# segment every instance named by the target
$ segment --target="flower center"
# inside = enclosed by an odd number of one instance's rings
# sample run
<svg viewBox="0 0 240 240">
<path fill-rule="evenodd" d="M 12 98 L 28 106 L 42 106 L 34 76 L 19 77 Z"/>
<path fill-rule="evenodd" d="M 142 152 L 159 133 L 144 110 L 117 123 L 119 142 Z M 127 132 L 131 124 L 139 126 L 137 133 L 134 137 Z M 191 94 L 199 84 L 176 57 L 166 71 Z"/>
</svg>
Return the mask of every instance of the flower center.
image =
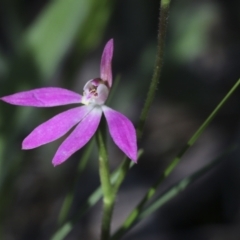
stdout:
<svg viewBox="0 0 240 240">
<path fill-rule="evenodd" d="M 100 105 L 104 104 L 107 98 L 109 93 L 109 89 L 106 84 L 103 80 L 99 78 L 94 78 L 96 79 L 89 80 L 85 85 L 83 89 L 84 93 L 83 91 L 82 103 L 86 105 L 91 104 L 91 103 Z"/>
</svg>

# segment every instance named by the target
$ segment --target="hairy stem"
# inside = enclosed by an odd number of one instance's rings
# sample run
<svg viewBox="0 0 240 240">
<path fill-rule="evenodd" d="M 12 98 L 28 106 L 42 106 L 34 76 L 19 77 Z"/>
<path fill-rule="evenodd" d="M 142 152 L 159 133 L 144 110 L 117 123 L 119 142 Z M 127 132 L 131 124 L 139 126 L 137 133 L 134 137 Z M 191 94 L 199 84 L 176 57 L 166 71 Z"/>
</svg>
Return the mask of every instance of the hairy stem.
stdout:
<svg viewBox="0 0 240 240">
<path fill-rule="evenodd" d="M 154 99 L 157 87 L 159 83 L 163 62 L 164 48 L 165 38 L 166 36 L 167 22 L 169 11 L 170 0 L 162 0 L 160 9 L 159 26 L 158 35 L 157 52 L 154 70 L 153 75 L 150 86 L 148 91 L 146 100 L 141 113 L 137 130 L 138 136 L 138 138 L 141 138 L 148 113 Z"/>
</svg>

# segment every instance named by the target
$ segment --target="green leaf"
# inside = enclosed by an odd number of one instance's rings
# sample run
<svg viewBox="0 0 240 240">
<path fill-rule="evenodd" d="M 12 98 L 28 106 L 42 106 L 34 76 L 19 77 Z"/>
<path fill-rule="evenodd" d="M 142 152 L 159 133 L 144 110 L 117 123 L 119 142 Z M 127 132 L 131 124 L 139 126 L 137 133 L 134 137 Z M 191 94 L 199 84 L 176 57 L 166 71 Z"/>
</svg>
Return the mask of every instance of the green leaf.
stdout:
<svg viewBox="0 0 240 240">
<path fill-rule="evenodd" d="M 28 30 L 27 31 L 25 36 L 25 40 L 26 46 L 35 59 L 35 60 L 39 67 L 41 75 L 45 78 L 50 77 L 53 73 L 59 63 L 64 55 L 69 49 L 79 30 L 84 27 L 86 18 L 87 18 L 94 4 L 95 0 L 87 0 L 89 1 L 81 0 L 54 0 L 56 1 L 51 1 Z"/>
</svg>

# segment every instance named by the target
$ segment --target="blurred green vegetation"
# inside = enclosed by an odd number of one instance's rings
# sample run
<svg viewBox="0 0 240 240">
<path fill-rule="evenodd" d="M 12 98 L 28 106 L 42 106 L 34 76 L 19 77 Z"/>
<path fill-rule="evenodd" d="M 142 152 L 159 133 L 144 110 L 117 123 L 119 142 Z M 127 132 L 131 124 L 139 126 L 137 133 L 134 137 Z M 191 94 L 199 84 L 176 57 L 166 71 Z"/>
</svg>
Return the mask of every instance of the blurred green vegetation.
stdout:
<svg viewBox="0 0 240 240">
<path fill-rule="evenodd" d="M 46 86 L 66 87 L 80 93 L 85 82 L 91 78 L 98 76 L 99 64 L 102 48 L 107 40 L 113 37 L 115 44 L 113 67 L 114 77 L 121 73 L 121 80 L 110 104 L 136 122 L 138 118 L 152 74 L 156 48 L 159 1 L 129 0 L 67 0 L 2 0 L 0 4 L 0 97 L 19 91 Z M 136 169 L 132 170 L 122 190 L 139 188 L 151 183 L 154 178 L 162 171 L 167 162 L 187 140 L 240 76 L 240 36 L 239 1 L 235 0 L 230 2 L 222 0 L 202 1 L 185 0 L 181 1 L 172 0 L 163 72 L 158 94 L 148 120 L 143 140 L 139 145 L 144 148 L 144 154 Z M 0 102 L 0 239 L 49 239 L 56 228 L 57 217 L 65 195 L 72 184 L 77 165 L 81 155 L 81 150 L 63 165 L 56 168 L 52 168 L 51 159 L 61 140 L 30 151 L 21 151 L 21 142 L 36 126 L 62 110 L 62 108 L 44 109 L 36 109 L 13 106 Z M 223 147 L 239 138 L 239 95 L 235 94 L 221 113 L 204 139 L 195 149 L 198 154 L 190 154 L 186 161 L 169 181 L 175 181 L 181 174 L 185 175 L 201 166 L 214 156 Z M 90 165 L 77 184 L 76 194 L 72 212 L 80 206 L 99 182 L 97 172 L 97 161 L 93 154 L 90 160 Z M 79 223 L 79 228 L 70 237 L 79 236 L 83 239 L 94 239 L 94 229 L 98 229 L 99 223 L 94 225 L 95 215 L 100 214 L 93 211 Z M 233 162 L 227 167 L 229 176 L 234 168 L 236 181 L 224 178 L 222 173 L 217 176 L 216 184 L 225 180 L 225 184 L 232 181 L 236 191 L 239 172 L 237 163 Z M 110 140 L 109 147 L 112 167 L 118 165 L 122 156 Z M 232 198 L 240 199 L 233 190 L 228 196 L 230 200 L 221 200 L 226 212 Z M 212 203 L 210 198 L 197 206 L 203 211 Z M 225 187 L 217 185 L 212 191 L 226 192 Z M 196 228 L 199 227 L 197 213 L 193 217 Z M 129 202 L 134 203 L 135 196 L 128 193 Z M 237 217 L 231 211 L 229 218 L 233 222 Z M 164 222 L 159 213 L 159 220 L 150 225 L 155 226 L 159 222 Z M 174 233 L 175 229 L 168 219 L 168 226 Z M 185 209 L 189 199 L 179 207 Z M 155 231 L 144 224 L 146 231 Z M 227 222 L 227 217 L 221 220 L 222 225 Z M 135 239 L 140 239 L 143 229 Z M 234 207 L 240 207 L 232 199 Z M 177 227 L 180 223 L 173 222 Z M 217 216 L 216 212 L 210 213 Z M 208 191 L 205 198 L 208 199 Z"/>
</svg>

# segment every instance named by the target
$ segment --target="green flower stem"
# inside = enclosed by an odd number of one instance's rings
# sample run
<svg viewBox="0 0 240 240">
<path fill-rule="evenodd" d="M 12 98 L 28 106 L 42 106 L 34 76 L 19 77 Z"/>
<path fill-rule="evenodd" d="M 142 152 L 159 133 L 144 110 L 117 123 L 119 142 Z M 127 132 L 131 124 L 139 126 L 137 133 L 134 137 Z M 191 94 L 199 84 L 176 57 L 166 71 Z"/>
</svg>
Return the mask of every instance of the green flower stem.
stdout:
<svg viewBox="0 0 240 240">
<path fill-rule="evenodd" d="M 214 110 L 204 122 L 190 139 L 184 147 L 168 166 L 163 173 L 156 182 L 152 185 L 143 198 L 137 206 L 130 214 L 120 229 L 115 233 L 111 239 L 114 240 L 119 239 L 134 223 L 141 213 L 142 210 L 147 201 L 149 201 L 153 196 L 156 192 L 157 189 L 162 182 L 173 170 L 177 165 L 182 157 L 191 146 L 193 145 L 203 132 L 213 119 L 217 113 L 237 88 L 238 87 L 240 83 L 240 78 L 217 106 Z"/>
<path fill-rule="evenodd" d="M 157 49 L 157 53 L 154 70 L 153 75 L 150 86 L 148 91 L 146 100 L 141 113 L 137 130 L 138 136 L 138 138 L 141 138 L 148 113 L 154 99 L 157 87 L 159 83 L 160 76 L 163 63 L 164 47 L 167 25 L 167 21 L 169 13 L 169 8 L 171 0 L 162 0 L 161 3 L 160 12 L 159 25 L 158 40 Z"/>
<path fill-rule="evenodd" d="M 110 174 L 109 165 L 106 147 L 104 139 L 103 128 L 104 130 L 103 125 L 100 124 L 100 126 L 97 132 L 97 139 L 99 151 L 99 169 L 101 184 L 103 195 L 103 215 L 102 219 L 101 236 L 101 240 L 105 240 L 109 239 L 110 233 L 110 229 L 111 219 L 113 211 L 114 205 L 114 199 L 115 199 L 113 195 L 112 186 L 110 178 Z"/>
</svg>

